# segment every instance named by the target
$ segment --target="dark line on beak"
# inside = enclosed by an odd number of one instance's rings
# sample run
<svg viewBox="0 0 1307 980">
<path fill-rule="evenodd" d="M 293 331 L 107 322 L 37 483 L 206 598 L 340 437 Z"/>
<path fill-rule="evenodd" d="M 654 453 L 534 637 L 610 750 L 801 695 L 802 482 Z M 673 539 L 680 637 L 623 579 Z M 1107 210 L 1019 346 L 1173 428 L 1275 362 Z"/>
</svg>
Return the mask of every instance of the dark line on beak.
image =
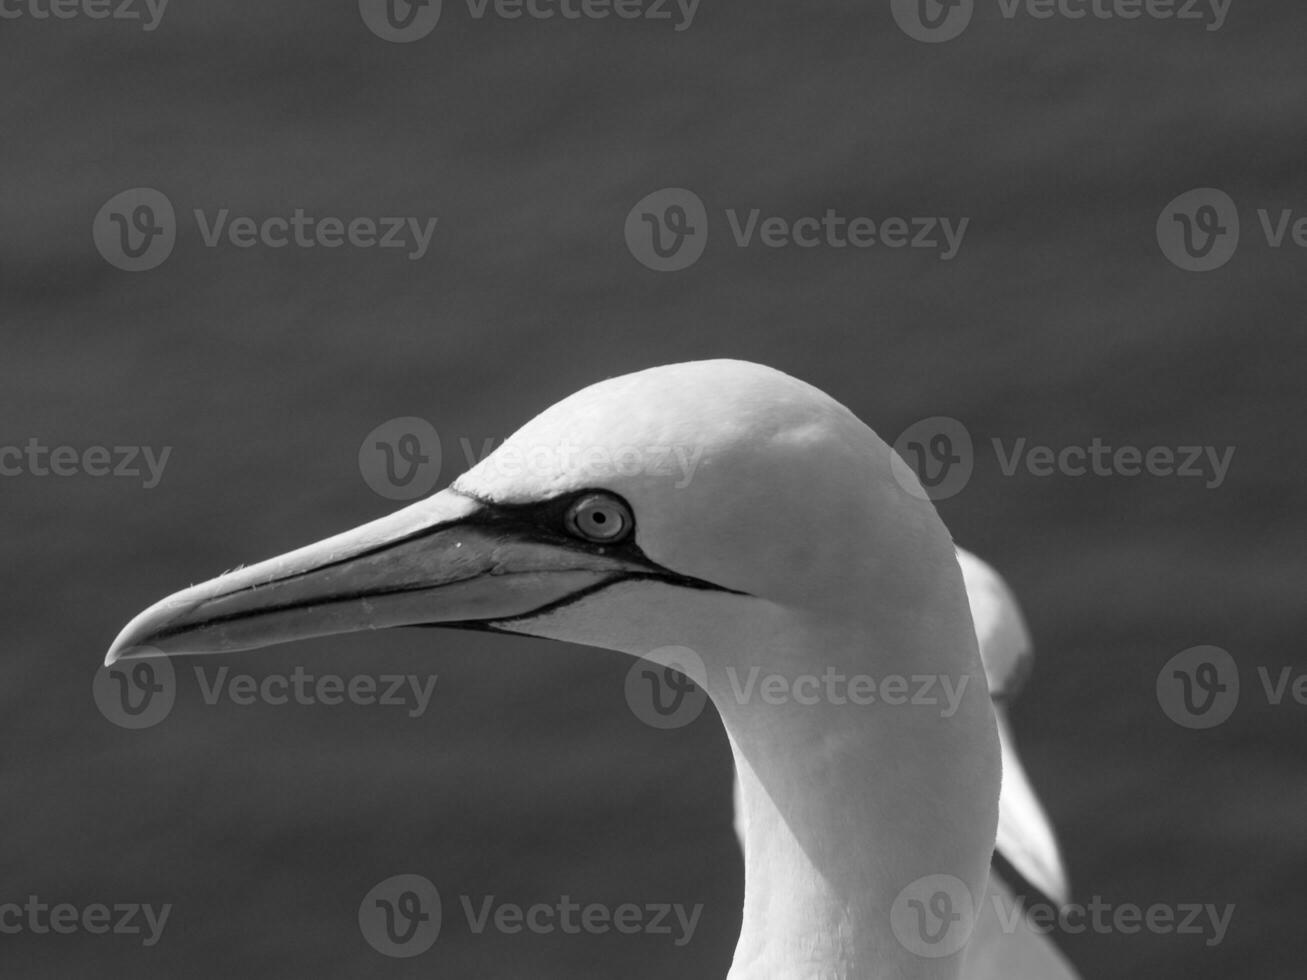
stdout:
<svg viewBox="0 0 1307 980">
<path fill-rule="evenodd" d="M 182 624 L 167 627 L 153 634 L 154 639 L 164 639 L 190 632 L 199 632 L 214 626 L 228 624 L 275 614 L 338 605 L 359 600 L 424 591 L 437 591 L 443 587 L 482 578 L 483 573 L 435 585 L 418 584 L 304 599 L 268 606 L 253 610 L 246 610 L 209 617 L 197 625 Z M 218 601 L 253 589 L 266 588 L 277 583 L 271 582 L 218 596 L 209 602 Z"/>
<path fill-rule="evenodd" d="M 656 581 L 673 586 L 704 591 L 712 591 L 748 597 L 747 593 L 715 585 L 706 581 L 680 575 L 667 569 L 660 572 L 630 572 L 620 573 L 527 613 L 486 621 L 496 624 L 517 622 L 547 614 L 574 604 L 615 584 L 636 581 Z M 437 628 L 445 624 L 435 623 L 430 625 Z"/>
<path fill-rule="evenodd" d="M 408 624 L 394 628 L 427 627 L 495 630 L 496 624 L 506 624 L 533 618 L 573 604 L 618 582 L 648 580 L 661 581 L 672 586 L 742 595 L 748 594 L 668 571 L 656 572 L 616 572 L 599 582 L 536 608 L 510 617 L 476 620 Z M 487 577 L 490 573 L 483 573 L 434 585 L 416 585 L 364 591 L 295 601 L 253 610 L 235 612 L 206 619 L 201 625 L 179 625 L 165 628 L 154 635 L 154 639 L 162 640 L 189 632 L 200 632 L 209 628 L 281 613 L 300 611 L 395 595 L 427 591 L 435 593 L 447 586 Z"/>
</svg>

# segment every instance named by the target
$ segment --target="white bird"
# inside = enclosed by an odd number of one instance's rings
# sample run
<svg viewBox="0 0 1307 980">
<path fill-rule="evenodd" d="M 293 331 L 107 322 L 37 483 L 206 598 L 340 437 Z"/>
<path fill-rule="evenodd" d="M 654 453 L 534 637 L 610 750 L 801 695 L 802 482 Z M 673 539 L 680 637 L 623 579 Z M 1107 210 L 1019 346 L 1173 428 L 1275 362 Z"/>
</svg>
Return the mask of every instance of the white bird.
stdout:
<svg viewBox="0 0 1307 980">
<path fill-rule="evenodd" d="M 885 980 L 889 978 L 1061 980 L 1075 976 L 1046 938 L 1012 917 L 1014 893 L 990 872 L 995 843 L 1018 874 L 1058 903 L 1065 887 L 1053 834 L 1016 758 L 1002 713 L 991 699 L 1013 686 L 1028 650 L 1024 625 L 1006 587 L 987 565 L 956 549 L 932 505 L 885 443 L 843 406 L 812 386 L 758 364 L 721 360 L 658 367 L 591 385 L 541 413 L 447 489 L 378 521 L 179 592 L 139 614 L 118 635 L 106 659 L 226 652 L 356 630 L 432 624 L 545 637 L 604 647 L 665 664 L 668 648 L 690 648 L 704 661 L 700 681 L 720 713 L 734 755 L 745 868 L 743 922 L 728 980 Z M 742 679 L 752 674 L 791 683 L 829 677 L 889 679 L 934 679 L 935 698 L 763 698 Z M 943 710 L 939 690 L 953 691 L 956 701 Z M 699 459 L 692 476 L 675 461 Z"/>
</svg>

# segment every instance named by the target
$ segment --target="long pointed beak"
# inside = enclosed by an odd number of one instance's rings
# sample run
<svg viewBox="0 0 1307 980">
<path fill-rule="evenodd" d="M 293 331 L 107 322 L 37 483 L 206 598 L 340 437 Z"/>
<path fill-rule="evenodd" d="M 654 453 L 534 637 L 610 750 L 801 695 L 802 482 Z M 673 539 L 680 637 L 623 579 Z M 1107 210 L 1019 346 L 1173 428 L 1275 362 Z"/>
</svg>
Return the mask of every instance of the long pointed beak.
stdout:
<svg viewBox="0 0 1307 980">
<path fill-rule="evenodd" d="M 457 625 L 486 624 L 527 615 L 645 569 L 622 558 L 569 548 L 555 541 L 543 540 L 488 518 L 484 503 L 447 489 L 387 517 L 289 553 L 191 587 L 158 602 L 134 618 L 119 634 L 107 654 L 106 663 L 164 654 L 203 654 L 246 650 L 306 638 L 370 629 L 436 624 Z"/>
</svg>

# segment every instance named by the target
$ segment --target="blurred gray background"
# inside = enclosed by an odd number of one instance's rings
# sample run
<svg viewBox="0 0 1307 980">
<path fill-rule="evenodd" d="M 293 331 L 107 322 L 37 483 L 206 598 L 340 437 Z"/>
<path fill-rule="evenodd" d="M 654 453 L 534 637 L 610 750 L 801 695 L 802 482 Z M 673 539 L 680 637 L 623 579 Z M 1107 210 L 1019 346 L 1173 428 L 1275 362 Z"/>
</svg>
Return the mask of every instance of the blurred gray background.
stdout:
<svg viewBox="0 0 1307 980">
<path fill-rule="evenodd" d="M 443 486 L 464 467 L 460 440 L 502 439 L 540 408 L 598 378 L 665 362 L 729 355 L 769 363 L 831 392 L 889 440 L 922 417 L 958 418 L 980 446 L 971 483 L 939 507 L 957 539 L 997 565 L 1024 602 L 1040 658 L 1014 717 L 1027 765 L 1059 831 L 1077 897 L 1119 903 L 1234 903 L 1225 940 L 1147 933 L 1067 936 L 1062 945 L 1086 977 L 1301 977 L 1307 707 L 1265 703 L 1255 668 L 1303 670 L 1305 249 L 1265 243 L 1255 209 L 1307 211 L 1303 5 L 1235 0 L 1220 31 L 1183 21 L 1007 18 L 983 1 L 963 35 L 940 45 L 909 39 L 883 2 L 704 0 L 686 31 L 667 21 L 480 19 L 448 0 L 436 30 L 413 44 L 378 39 L 353 2 L 172 0 L 155 30 L 122 20 L 0 18 L 0 331 L 0 445 L 173 447 L 162 480 L 23 474 L 0 478 L 7 583 L 0 596 L 8 643 L 0 665 L 0 901 L 173 903 L 163 940 L 146 949 L 134 936 L 0 935 L 3 977 L 724 977 L 738 929 L 742 876 L 730 826 L 730 753 L 712 711 L 682 730 L 655 731 L 626 707 L 623 656 L 539 641 L 422 630 L 333 638 L 205 662 L 247 673 L 438 673 L 437 694 L 422 718 L 380 707 L 205 704 L 185 661 L 171 716 L 143 732 L 109 724 L 90 692 L 104 649 L 130 616 L 170 591 L 390 511 L 358 471 L 362 438 L 393 416 L 427 418 L 444 442 Z M 355 919 L 360 898 L 383 877 L 424 873 L 448 896 L 705 904 L 695 940 L 679 948 L 662 936 L 475 935 L 451 915 L 435 948 L 413 960 L 385 959 L 363 941 Z M 917 249 L 734 248 L 721 212 L 758 207 L 767 215 L 968 215 L 966 243 L 951 262 Z M 205 247 L 192 210 L 240 215 L 439 216 L 430 251 L 418 262 L 394 250 Z M 1218 489 L 1192 479 L 1003 475 L 990 438 L 1048 444 L 1236 446 L 1229 476 Z M 1160 252 L 1153 227 L 1168 201 L 1193 187 L 1220 187 L 1239 204 L 1244 236 L 1231 262 L 1211 273 L 1182 272 Z M 639 265 L 622 239 L 627 211 L 649 192 L 679 185 L 704 198 L 713 229 L 700 262 L 663 275 Z M 1169 657 L 1199 643 L 1225 647 L 1241 665 L 1244 697 L 1226 724 L 1192 732 L 1159 710 L 1154 681 Z M 178 210 L 176 250 L 152 271 L 124 273 L 96 252 L 91 223 L 109 198 L 135 186 L 159 189 Z"/>
</svg>

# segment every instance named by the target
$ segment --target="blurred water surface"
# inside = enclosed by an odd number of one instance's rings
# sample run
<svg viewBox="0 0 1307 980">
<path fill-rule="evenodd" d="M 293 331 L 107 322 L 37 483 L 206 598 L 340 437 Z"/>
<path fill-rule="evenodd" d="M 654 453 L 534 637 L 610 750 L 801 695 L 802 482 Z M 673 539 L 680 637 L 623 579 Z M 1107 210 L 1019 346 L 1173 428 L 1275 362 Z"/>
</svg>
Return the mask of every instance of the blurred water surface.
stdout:
<svg viewBox="0 0 1307 980">
<path fill-rule="evenodd" d="M 994 453 L 980 452 L 971 484 L 940 507 L 957 539 L 998 565 L 1023 599 L 1039 650 L 1038 668 L 1014 713 L 1027 764 L 1060 832 L 1077 894 L 1118 903 L 1235 903 L 1225 940 L 1145 933 L 1069 936 L 1066 949 L 1087 977 L 1299 977 L 1304 950 L 1303 707 L 1257 704 L 1254 665 L 1302 667 L 1305 250 L 1260 243 L 1253 209 L 1307 208 L 1302 5 L 1235 2 L 1219 32 L 1176 21 L 1010 20 L 983 3 L 963 37 L 934 46 L 905 38 L 884 3 L 704 0 L 688 30 L 657 22 L 480 19 L 447 2 L 437 29 L 415 44 L 386 44 L 366 30 L 354 3 L 172 2 L 155 31 L 118 20 L 0 20 L 0 330 L 0 444 L 172 446 L 163 480 L 4 477 L 0 518 L 8 571 L 0 603 L 9 641 L 0 665 L 0 900 L 174 903 L 165 936 L 151 948 L 125 936 L 0 936 L 0 971 L 7 977 L 723 977 L 731 958 L 742 886 L 730 825 L 730 756 L 715 716 L 667 733 L 640 724 L 621 697 L 628 661 L 611 653 L 527 640 L 421 630 L 336 638 L 206 662 L 206 671 L 439 674 L 431 709 L 418 719 L 381 708 L 204 704 L 187 662 L 173 715 L 148 732 L 116 729 L 94 709 L 90 683 L 108 642 L 129 616 L 169 591 L 387 512 L 356 467 L 360 439 L 389 417 L 423 416 L 443 435 L 447 480 L 463 468 L 461 441 L 478 448 L 586 382 L 659 363 L 723 355 L 763 361 L 829 390 L 888 439 L 929 415 L 961 419 L 979 443 L 1236 446 L 1228 477 L 1218 489 L 1190 479 L 1005 476 Z M 385 960 L 364 943 L 354 922 L 359 899 L 382 877 L 422 872 L 449 895 L 705 904 L 698 934 L 680 948 L 663 936 L 477 935 L 452 916 L 433 951 L 412 960 Z M 721 214 L 727 207 L 792 218 L 825 213 L 970 217 L 966 242 L 950 262 L 918 251 L 735 248 Z M 416 262 L 392 250 L 206 247 L 193 211 L 239 215 L 439 216 L 429 253 Z M 1154 698 L 1156 672 L 1177 651 L 1208 642 L 1232 651 L 1251 694 L 1227 724 L 1206 733 L 1169 724 Z M 1159 254 L 1153 222 L 1177 193 L 1219 186 L 1241 204 L 1245 237 L 1234 260 L 1216 273 L 1185 274 Z M 621 237 L 627 210 L 646 193 L 680 185 L 703 197 L 715 224 L 702 260 L 676 275 L 641 268 Z M 160 189 L 180 216 L 176 250 L 157 270 L 124 274 L 95 252 L 90 224 L 105 200 L 133 186 Z"/>
</svg>

